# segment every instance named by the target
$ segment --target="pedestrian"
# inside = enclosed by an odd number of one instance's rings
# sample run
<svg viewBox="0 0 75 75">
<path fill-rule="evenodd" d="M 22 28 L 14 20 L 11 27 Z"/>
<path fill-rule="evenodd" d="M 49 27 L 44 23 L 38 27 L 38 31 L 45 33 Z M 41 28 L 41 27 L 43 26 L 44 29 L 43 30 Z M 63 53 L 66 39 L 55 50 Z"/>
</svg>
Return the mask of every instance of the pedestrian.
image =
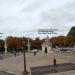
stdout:
<svg viewBox="0 0 75 75">
<path fill-rule="evenodd" d="M 53 62 L 53 66 L 56 67 L 56 59 L 54 57 Z"/>
<path fill-rule="evenodd" d="M 14 54 L 16 58 L 16 50 L 14 53 Z"/>
<path fill-rule="evenodd" d="M 19 52 L 17 52 L 17 56 L 19 56 Z"/>
<path fill-rule="evenodd" d="M 36 52 L 34 50 L 34 55 L 36 55 Z"/>
</svg>

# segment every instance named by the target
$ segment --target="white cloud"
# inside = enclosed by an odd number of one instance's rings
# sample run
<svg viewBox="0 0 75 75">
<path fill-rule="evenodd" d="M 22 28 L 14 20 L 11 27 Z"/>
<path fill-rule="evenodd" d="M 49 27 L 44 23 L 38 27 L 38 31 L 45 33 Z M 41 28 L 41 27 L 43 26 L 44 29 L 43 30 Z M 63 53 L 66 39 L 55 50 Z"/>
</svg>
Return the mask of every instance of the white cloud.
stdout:
<svg viewBox="0 0 75 75">
<path fill-rule="evenodd" d="M 35 33 L 32 33 L 32 32 L 37 30 L 37 29 L 44 28 L 57 28 L 59 30 L 59 34 L 57 35 L 62 34 L 66 35 L 70 28 L 75 25 L 75 1 L 73 0 L 0 0 L 0 32 L 8 33 L 10 34 L 12 33 L 14 35 L 20 35 L 20 34 L 24 35 L 24 34 L 21 34 L 27 31 L 30 31 L 31 33 L 28 35 L 33 36 L 33 34 L 35 38 L 35 34 L 36 36 L 39 36 L 41 36 L 37 34 L 38 35 L 36 35 L 36 31 Z M 25 36 L 26 35 L 27 35 L 26 33 Z"/>
</svg>

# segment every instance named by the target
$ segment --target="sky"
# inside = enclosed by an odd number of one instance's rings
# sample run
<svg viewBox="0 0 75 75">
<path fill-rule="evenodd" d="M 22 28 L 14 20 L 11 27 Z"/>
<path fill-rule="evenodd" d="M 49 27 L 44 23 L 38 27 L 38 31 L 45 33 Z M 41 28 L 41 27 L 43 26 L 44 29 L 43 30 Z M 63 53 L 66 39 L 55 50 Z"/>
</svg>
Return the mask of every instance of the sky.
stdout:
<svg viewBox="0 0 75 75">
<path fill-rule="evenodd" d="M 53 36 L 63 35 L 67 35 L 67 34 L 72 26 L 75 26 L 75 0 L 0 0 L 0 32 L 5 34 L 1 35 L 4 36 L 1 38 L 9 36 L 25 36 L 34 38 L 39 37 L 43 38 L 46 37 L 47 34 L 42 34 L 38 34 L 38 29 L 56 29 L 58 30 L 57 34 L 48 34 L 50 37 Z"/>
</svg>

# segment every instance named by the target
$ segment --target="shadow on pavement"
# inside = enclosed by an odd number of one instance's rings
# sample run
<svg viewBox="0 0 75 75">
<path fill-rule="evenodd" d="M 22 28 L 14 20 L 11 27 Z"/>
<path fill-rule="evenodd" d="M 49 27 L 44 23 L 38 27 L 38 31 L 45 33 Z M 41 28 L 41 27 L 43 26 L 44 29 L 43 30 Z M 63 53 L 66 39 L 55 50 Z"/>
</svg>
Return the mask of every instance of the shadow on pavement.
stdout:
<svg viewBox="0 0 75 75">
<path fill-rule="evenodd" d="M 14 74 L 3 71 L 0 71 L 0 75 L 16 75 Z"/>
<path fill-rule="evenodd" d="M 71 63 L 64 63 L 60 64 L 57 64 L 57 67 L 54 68 L 53 65 L 40 66 L 36 67 L 31 67 L 31 75 L 42 75 L 47 74 L 56 73 L 68 71 L 75 70 L 75 64 Z"/>
</svg>

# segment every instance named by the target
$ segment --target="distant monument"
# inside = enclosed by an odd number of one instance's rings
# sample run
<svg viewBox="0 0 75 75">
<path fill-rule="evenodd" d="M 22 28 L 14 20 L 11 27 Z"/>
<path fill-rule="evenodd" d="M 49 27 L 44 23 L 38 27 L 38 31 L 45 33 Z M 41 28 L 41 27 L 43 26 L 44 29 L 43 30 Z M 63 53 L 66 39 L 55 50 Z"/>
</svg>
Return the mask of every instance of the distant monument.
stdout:
<svg viewBox="0 0 75 75">
<path fill-rule="evenodd" d="M 28 37 L 28 44 L 27 42 L 28 49 L 29 54 L 30 52 L 30 41 Z"/>
<path fill-rule="evenodd" d="M 51 45 L 50 40 L 48 36 L 47 36 L 44 43 L 42 45 L 42 52 L 44 53 L 48 53 L 52 51 L 52 43 Z"/>
<path fill-rule="evenodd" d="M 7 54 L 7 47 L 6 38 L 5 41 L 5 54 Z"/>
</svg>

